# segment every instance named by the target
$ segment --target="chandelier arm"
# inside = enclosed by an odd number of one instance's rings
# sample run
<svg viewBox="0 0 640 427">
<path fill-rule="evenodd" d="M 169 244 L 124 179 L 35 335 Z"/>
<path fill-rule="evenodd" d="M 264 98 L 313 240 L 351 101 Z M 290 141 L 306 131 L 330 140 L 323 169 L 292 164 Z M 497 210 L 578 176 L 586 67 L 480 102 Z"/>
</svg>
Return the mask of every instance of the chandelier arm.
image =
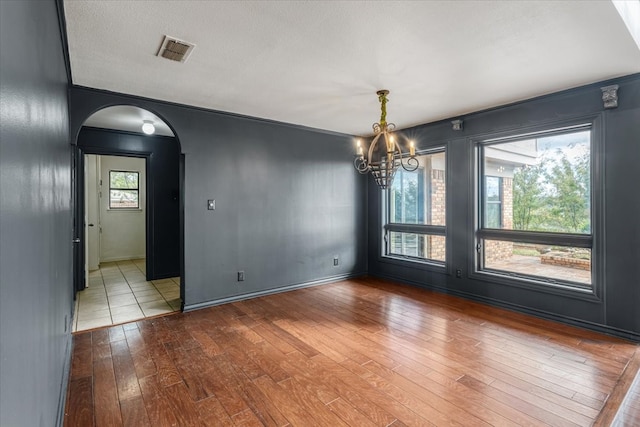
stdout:
<svg viewBox="0 0 640 427">
<path fill-rule="evenodd" d="M 386 130 L 383 133 L 385 137 L 385 157 L 386 155 L 385 169 L 388 176 L 392 176 L 397 168 L 396 161 L 396 152 L 397 150 L 395 138 L 394 136 L 389 134 Z"/>
<path fill-rule="evenodd" d="M 396 139 L 394 139 L 395 151 L 399 152 L 398 153 L 399 158 L 401 163 L 402 163 L 402 159 L 403 155 L 402 150 L 400 145 Z"/>
<path fill-rule="evenodd" d="M 369 147 L 367 159 L 366 159 L 369 164 L 371 164 L 372 160 L 372 155 L 380 137 L 381 137 L 382 133 L 378 133 L 374 138 L 371 143 Z"/>
<path fill-rule="evenodd" d="M 414 156 L 412 156 L 407 159 L 406 163 L 401 161 L 401 166 L 402 164 L 403 169 L 409 172 L 415 171 L 419 166 L 419 162 L 417 158 Z"/>
<path fill-rule="evenodd" d="M 370 166 L 364 158 L 363 156 L 357 156 L 354 160 L 354 166 L 356 169 L 360 174 L 364 174 L 368 173 L 371 168 Z"/>
<path fill-rule="evenodd" d="M 399 165 L 405 170 L 409 172 L 415 171 L 419 167 L 419 162 L 415 155 L 408 157 L 405 162 L 404 159 L 401 147 L 396 139 L 394 143 L 398 152 Z"/>
</svg>

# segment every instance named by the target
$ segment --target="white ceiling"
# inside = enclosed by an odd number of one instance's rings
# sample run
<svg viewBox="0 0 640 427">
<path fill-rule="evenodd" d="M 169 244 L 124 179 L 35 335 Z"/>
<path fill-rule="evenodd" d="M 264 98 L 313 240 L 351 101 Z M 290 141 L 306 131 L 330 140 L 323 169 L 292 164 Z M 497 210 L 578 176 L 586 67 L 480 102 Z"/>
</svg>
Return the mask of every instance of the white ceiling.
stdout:
<svg viewBox="0 0 640 427">
<path fill-rule="evenodd" d="M 138 107 L 126 105 L 119 105 L 105 108 L 94 113 L 83 123 L 86 126 L 101 128 L 114 129 L 132 132 L 142 133 L 142 125 L 145 120 L 151 121 L 155 128 L 155 135 L 168 136 L 174 136 L 173 132 L 163 120 L 147 110 Z"/>
<path fill-rule="evenodd" d="M 352 134 L 371 134 L 371 124 L 379 119 L 378 89 L 390 89 L 387 119 L 401 128 L 451 117 L 610 78 L 640 72 L 640 49 L 611 1 L 174 1 L 96 1 L 64 0 L 73 84 Z M 155 56 L 165 34 L 197 44 L 187 63 L 177 63 Z"/>
</svg>

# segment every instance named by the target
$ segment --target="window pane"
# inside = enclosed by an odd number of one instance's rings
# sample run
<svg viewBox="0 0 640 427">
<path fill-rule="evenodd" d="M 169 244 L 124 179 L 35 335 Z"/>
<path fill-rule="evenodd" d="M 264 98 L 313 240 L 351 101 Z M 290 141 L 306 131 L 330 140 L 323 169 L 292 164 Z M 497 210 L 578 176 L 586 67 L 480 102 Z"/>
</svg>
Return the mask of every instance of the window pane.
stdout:
<svg viewBox="0 0 640 427">
<path fill-rule="evenodd" d="M 420 258 L 440 261 L 444 262 L 446 258 L 446 241 L 445 236 L 435 235 L 428 235 L 411 233 L 393 232 L 389 232 L 389 254 L 415 257 Z"/>
<path fill-rule="evenodd" d="M 445 172 L 445 152 L 440 152 L 426 155 L 417 156 L 421 166 L 415 171 L 408 172 L 400 168 L 397 172 L 392 186 L 389 190 L 389 205 L 390 212 L 389 223 L 440 225 L 445 225 L 446 209 L 445 205 L 446 197 Z"/>
<path fill-rule="evenodd" d="M 545 278 L 563 281 L 575 282 L 587 285 L 591 284 L 591 250 L 583 248 L 534 244 L 493 240 L 484 240 L 483 244 L 484 250 L 484 268 L 539 278 Z"/>
<path fill-rule="evenodd" d="M 487 203 L 485 213 L 485 227 L 490 228 L 501 228 L 501 203 Z"/>
<path fill-rule="evenodd" d="M 118 171 L 110 171 L 110 187 L 120 189 L 138 189 L 138 172 Z"/>
<path fill-rule="evenodd" d="M 499 177 L 487 176 L 485 180 L 486 182 L 486 201 L 501 202 L 501 180 Z"/>
<path fill-rule="evenodd" d="M 488 145 L 484 147 L 484 177 L 485 187 L 483 193 L 485 213 L 485 227 L 520 230 L 590 234 L 591 230 L 590 205 L 590 131 L 584 130 L 576 132 Z M 496 222 L 497 215 L 494 209 L 500 209 L 500 222 Z M 490 202 L 499 202 L 499 207 L 490 207 Z"/>
<path fill-rule="evenodd" d="M 139 208 L 138 190 L 110 190 L 110 208 Z"/>
<path fill-rule="evenodd" d="M 485 176 L 485 198 L 486 202 L 485 207 L 485 227 L 490 228 L 501 228 L 502 222 L 502 178 L 493 176 Z"/>
</svg>

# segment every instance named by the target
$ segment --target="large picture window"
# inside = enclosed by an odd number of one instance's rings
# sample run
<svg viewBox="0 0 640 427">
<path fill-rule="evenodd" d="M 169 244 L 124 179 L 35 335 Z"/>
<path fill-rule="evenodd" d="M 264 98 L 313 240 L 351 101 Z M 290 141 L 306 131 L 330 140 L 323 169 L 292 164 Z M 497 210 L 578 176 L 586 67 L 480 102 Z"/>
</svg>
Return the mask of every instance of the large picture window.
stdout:
<svg viewBox="0 0 640 427">
<path fill-rule="evenodd" d="M 388 190 L 387 197 L 387 219 L 385 227 L 385 255 L 400 258 L 444 263 L 446 259 L 446 240 L 445 236 L 446 214 L 446 155 L 443 147 L 418 156 L 420 167 L 411 173 L 400 168 L 396 174 L 393 184 Z"/>
<path fill-rule="evenodd" d="M 478 198 L 478 271 L 534 282 L 590 289 L 592 284 L 592 252 L 593 244 L 591 199 L 592 156 L 591 125 L 584 125 L 537 134 L 500 140 L 485 141 L 478 144 L 479 157 Z"/>
<path fill-rule="evenodd" d="M 109 209 L 139 209 L 139 173 L 135 171 L 115 171 L 113 170 L 109 172 Z"/>
</svg>

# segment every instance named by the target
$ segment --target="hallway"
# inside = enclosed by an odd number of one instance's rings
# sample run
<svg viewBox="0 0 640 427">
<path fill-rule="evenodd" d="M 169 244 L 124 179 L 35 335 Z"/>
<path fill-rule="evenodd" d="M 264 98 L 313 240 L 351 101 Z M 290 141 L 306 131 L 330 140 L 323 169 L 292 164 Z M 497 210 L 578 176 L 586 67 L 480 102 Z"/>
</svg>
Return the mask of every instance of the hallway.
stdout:
<svg viewBox="0 0 640 427">
<path fill-rule="evenodd" d="M 179 277 L 150 281 L 146 281 L 145 274 L 145 259 L 103 263 L 99 269 L 89 273 L 89 283 L 86 289 L 77 293 L 75 315 L 73 326 L 73 332 L 83 331 L 95 328 L 114 325 L 169 313 L 179 311 L 181 306 L 180 293 L 180 281 Z"/>
</svg>

